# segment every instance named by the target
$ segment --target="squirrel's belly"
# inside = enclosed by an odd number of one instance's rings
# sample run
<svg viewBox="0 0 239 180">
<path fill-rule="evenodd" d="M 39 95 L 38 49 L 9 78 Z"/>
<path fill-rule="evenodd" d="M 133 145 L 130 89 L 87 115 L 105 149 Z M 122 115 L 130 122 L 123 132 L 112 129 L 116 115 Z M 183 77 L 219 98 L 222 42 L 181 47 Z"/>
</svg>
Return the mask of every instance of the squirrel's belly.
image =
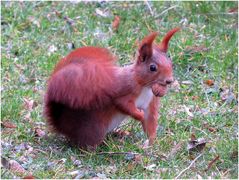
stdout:
<svg viewBox="0 0 239 180">
<path fill-rule="evenodd" d="M 138 97 L 135 102 L 136 107 L 142 110 L 144 110 L 146 117 L 148 112 L 147 110 L 150 103 L 154 95 L 153 94 L 151 88 L 146 87 L 144 88 L 143 88 L 139 96 Z M 111 120 L 111 123 L 109 124 L 107 132 L 113 131 L 112 130 L 120 125 L 128 116 L 119 112 L 113 116 Z"/>
<path fill-rule="evenodd" d="M 111 132 L 114 128 L 118 127 L 121 123 L 121 122 L 127 118 L 127 115 L 120 113 L 115 114 L 112 118 L 111 123 L 109 124 L 107 132 Z"/>
</svg>

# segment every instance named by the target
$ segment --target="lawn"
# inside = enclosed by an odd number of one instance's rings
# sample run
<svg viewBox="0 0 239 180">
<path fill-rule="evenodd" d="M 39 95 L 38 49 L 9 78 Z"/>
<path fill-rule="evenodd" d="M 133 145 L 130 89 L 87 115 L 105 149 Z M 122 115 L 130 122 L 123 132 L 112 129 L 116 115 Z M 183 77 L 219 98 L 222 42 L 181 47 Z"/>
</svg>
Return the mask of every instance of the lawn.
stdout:
<svg viewBox="0 0 239 180">
<path fill-rule="evenodd" d="M 1 130 L 1 157 L 2 161 L 1 172 L 1 179 L 21 178 L 28 176 L 39 178 L 137 178 L 238 178 L 238 16 L 237 12 L 238 2 L 133 2 L 72 2 L 1 2 Z M 87 152 L 75 147 L 70 146 L 66 139 L 49 132 L 42 111 L 47 79 L 59 59 L 67 55 L 72 49 L 88 45 L 105 47 L 118 57 L 119 64 L 123 65 L 131 62 L 137 49 L 136 43 L 153 30 L 160 32 L 158 42 L 166 32 L 175 27 L 182 27 L 181 31 L 172 38 L 169 49 L 174 65 L 175 81 L 167 95 L 161 99 L 161 105 L 157 140 L 153 146 L 146 149 L 142 147 L 146 139 L 140 124 L 131 119 L 119 128 L 129 133 L 119 138 L 110 133 L 103 145 L 98 147 L 95 152 Z M 112 23 L 116 15 L 120 16 L 120 23 L 117 31 L 112 30 Z M 198 144 L 191 145 L 197 140 Z"/>
</svg>

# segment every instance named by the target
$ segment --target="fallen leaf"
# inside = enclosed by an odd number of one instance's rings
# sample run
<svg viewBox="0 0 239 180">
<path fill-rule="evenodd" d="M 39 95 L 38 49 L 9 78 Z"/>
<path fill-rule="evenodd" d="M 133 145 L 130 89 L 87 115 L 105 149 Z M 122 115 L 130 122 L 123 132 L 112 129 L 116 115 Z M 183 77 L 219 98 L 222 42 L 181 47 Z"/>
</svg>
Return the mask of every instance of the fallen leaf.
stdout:
<svg viewBox="0 0 239 180">
<path fill-rule="evenodd" d="M 145 149 L 146 149 L 150 147 L 149 140 L 148 139 L 143 143 L 142 148 Z"/>
<path fill-rule="evenodd" d="M 188 116 L 193 117 L 194 117 L 193 113 L 191 111 L 190 113 L 190 108 L 185 105 L 183 105 L 184 108 L 186 113 L 187 113 Z"/>
<path fill-rule="evenodd" d="M 81 171 L 78 170 L 77 170 L 67 173 L 72 176 L 76 175 Z"/>
<path fill-rule="evenodd" d="M 136 154 L 134 158 L 134 160 L 136 163 L 140 163 L 141 162 L 143 158 L 141 154 Z"/>
<path fill-rule="evenodd" d="M 231 13 L 238 13 L 238 7 L 232 7 L 234 8 L 230 8 L 228 12 Z"/>
<path fill-rule="evenodd" d="M 16 128 L 17 126 L 13 123 L 9 121 L 4 121 L 3 123 L 2 121 L 2 126 L 5 128 Z"/>
<path fill-rule="evenodd" d="M 158 168 L 160 169 L 156 169 L 156 173 L 161 174 L 162 173 L 164 173 L 170 170 L 167 168 Z"/>
<path fill-rule="evenodd" d="M 197 112 L 197 114 L 202 115 L 206 115 L 210 113 L 210 109 L 208 108 L 201 108 L 203 109 L 199 109 Z"/>
<path fill-rule="evenodd" d="M 35 177 L 31 175 L 30 176 L 26 176 L 22 179 L 35 179 Z"/>
<path fill-rule="evenodd" d="M 236 150 L 234 151 L 230 154 L 230 158 L 233 159 L 237 160 L 238 158 L 238 151 Z"/>
<path fill-rule="evenodd" d="M 44 131 L 39 128 L 35 128 L 35 134 L 37 137 L 41 137 L 45 136 L 46 133 Z"/>
<path fill-rule="evenodd" d="M 67 16 L 64 16 L 64 20 L 66 21 L 68 25 L 73 26 L 75 22 L 73 22 L 75 21 Z"/>
<path fill-rule="evenodd" d="M 98 8 L 97 7 L 95 11 L 97 15 L 104 17 L 109 17 L 110 16 L 110 12 L 108 11 L 103 11 Z"/>
<path fill-rule="evenodd" d="M 56 165 L 57 164 L 65 163 L 67 159 L 66 158 L 62 158 L 62 159 L 56 161 Z"/>
<path fill-rule="evenodd" d="M 209 86 L 213 86 L 214 84 L 214 80 L 208 79 L 209 80 L 205 80 L 204 83 L 205 84 L 207 84 Z"/>
<path fill-rule="evenodd" d="M 32 110 L 35 104 L 36 105 L 35 103 L 34 105 L 34 100 L 29 99 L 27 98 L 23 98 L 24 104 L 25 109 L 29 111 L 33 111 Z"/>
<path fill-rule="evenodd" d="M 55 14 L 59 17 L 61 18 L 62 16 L 60 12 L 56 11 L 55 10 Z"/>
<path fill-rule="evenodd" d="M 1 158 L 1 166 L 6 167 L 4 168 L 9 169 L 9 162 L 6 158 L 2 157 Z"/>
<path fill-rule="evenodd" d="M 50 47 L 49 45 L 48 51 L 48 55 L 50 55 L 58 50 L 58 49 L 55 45 L 51 45 Z"/>
<path fill-rule="evenodd" d="M 81 161 L 76 159 L 75 157 L 71 156 L 71 160 L 72 160 L 74 166 L 81 166 L 82 162 Z"/>
<path fill-rule="evenodd" d="M 219 160 L 220 156 L 218 154 L 213 160 L 209 162 L 207 169 L 204 171 L 208 171 L 217 160 Z"/>
<path fill-rule="evenodd" d="M 176 92 L 179 92 L 180 88 L 180 85 L 178 81 L 176 80 L 175 79 L 171 85 L 170 84 L 170 89 L 172 89 Z"/>
<path fill-rule="evenodd" d="M 196 140 L 196 136 L 193 132 L 191 135 L 191 141 L 195 141 Z"/>
<path fill-rule="evenodd" d="M 213 133 L 217 131 L 217 129 L 213 127 L 211 127 L 207 124 L 209 123 L 205 123 L 204 122 L 203 127 L 207 129 L 211 132 Z"/>
<path fill-rule="evenodd" d="M 135 164 L 131 163 L 128 164 L 126 169 L 128 170 L 126 171 L 131 171 L 135 168 Z"/>
<path fill-rule="evenodd" d="M 132 153 L 128 153 L 125 155 L 125 159 L 131 161 L 129 160 L 133 160 L 135 156 L 136 155 Z"/>
<path fill-rule="evenodd" d="M 199 98 L 199 96 L 192 96 L 192 100 L 198 100 Z"/>
<path fill-rule="evenodd" d="M 122 139 L 123 138 L 130 135 L 130 132 L 125 130 L 115 130 L 117 131 L 113 131 L 112 134 L 114 137 Z"/>
<path fill-rule="evenodd" d="M 84 178 L 85 174 L 85 172 L 81 171 L 80 170 L 74 179 L 80 179 Z"/>
<path fill-rule="evenodd" d="M 196 151 L 202 151 L 205 147 L 207 142 L 206 141 L 204 138 L 201 138 L 197 139 L 189 141 L 187 148 L 187 149 L 189 152 Z"/>
<path fill-rule="evenodd" d="M 40 23 L 35 17 L 31 16 L 27 19 L 31 22 L 31 23 L 35 25 L 39 28 L 40 28 Z"/>
<path fill-rule="evenodd" d="M 221 93 L 220 91 L 220 96 L 222 100 L 228 102 L 226 103 L 230 103 L 235 100 L 236 100 L 236 98 L 233 92 L 229 89 L 222 89 Z"/>
<path fill-rule="evenodd" d="M 172 149 L 168 155 L 168 159 L 169 158 L 173 157 L 176 153 L 182 149 L 183 142 L 182 141 L 178 143 L 172 148 Z"/>
<path fill-rule="evenodd" d="M 117 31 L 120 23 L 120 17 L 119 16 L 115 16 L 112 24 L 112 29 L 115 31 Z"/>
<path fill-rule="evenodd" d="M 156 164 L 152 164 L 147 166 L 146 165 L 145 169 L 150 171 L 154 171 L 155 170 Z"/>
<path fill-rule="evenodd" d="M 102 179 L 106 179 L 108 177 L 103 173 L 98 173 L 96 174 L 97 176 L 98 177 Z"/>
<path fill-rule="evenodd" d="M 10 160 L 9 163 L 9 169 L 10 171 L 22 174 L 26 173 L 26 171 L 18 162 L 14 160 Z"/>
<path fill-rule="evenodd" d="M 109 174 L 115 173 L 117 170 L 117 168 L 115 164 L 114 165 L 108 166 L 107 166 L 104 168 L 106 173 Z M 115 162 L 114 161 L 114 163 L 115 163 Z"/>
</svg>

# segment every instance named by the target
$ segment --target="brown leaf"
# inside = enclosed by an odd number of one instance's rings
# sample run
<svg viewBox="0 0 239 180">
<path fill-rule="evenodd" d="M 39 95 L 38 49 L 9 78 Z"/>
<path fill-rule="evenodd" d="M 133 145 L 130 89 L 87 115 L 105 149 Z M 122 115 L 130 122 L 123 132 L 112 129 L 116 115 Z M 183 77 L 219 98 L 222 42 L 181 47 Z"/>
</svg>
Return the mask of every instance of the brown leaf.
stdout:
<svg viewBox="0 0 239 180">
<path fill-rule="evenodd" d="M 17 127 L 14 123 L 7 121 L 3 122 L 2 121 L 2 126 L 5 128 L 16 128 Z"/>
<path fill-rule="evenodd" d="M 196 151 L 202 151 L 205 147 L 207 142 L 206 141 L 204 138 L 200 138 L 198 139 L 197 139 L 189 141 L 187 148 L 189 152 Z"/>
<path fill-rule="evenodd" d="M 196 137 L 194 133 L 192 133 L 191 136 L 191 141 L 195 141 L 196 139 Z"/>
<path fill-rule="evenodd" d="M 143 157 L 142 156 L 141 154 L 136 154 L 134 158 L 134 160 L 136 163 L 140 163 L 141 162 Z"/>
<path fill-rule="evenodd" d="M 237 13 L 238 11 L 238 7 L 232 7 L 234 8 L 230 8 L 228 12 L 231 13 Z"/>
<path fill-rule="evenodd" d="M 238 150 L 234 151 L 230 154 L 230 158 L 233 159 L 237 160 L 238 158 L 238 151 L 236 151 Z"/>
<path fill-rule="evenodd" d="M 199 98 L 199 96 L 192 96 L 192 100 L 198 100 Z"/>
<path fill-rule="evenodd" d="M 220 156 L 218 154 L 213 160 L 209 162 L 207 169 L 204 171 L 208 171 L 217 160 L 219 160 Z"/>
<path fill-rule="evenodd" d="M 213 127 L 211 127 L 207 124 L 209 123 L 205 123 L 204 122 L 203 127 L 207 129 L 211 132 L 213 133 L 217 131 L 217 129 Z"/>
<path fill-rule="evenodd" d="M 114 19 L 113 24 L 112 22 L 112 27 L 114 31 L 117 31 L 120 23 L 120 17 L 119 16 L 115 16 Z"/>
<path fill-rule="evenodd" d="M 212 127 L 208 127 L 208 130 L 213 133 L 217 131 L 217 129 Z"/>
<path fill-rule="evenodd" d="M 135 164 L 133 163 L 129 163 L 127 167 L 127 171 L 131 171 L 135 168 Z"/>
<path fill-rule="evenodd" d="M 35 177 L 31 175 L 27 176 L 26 176 L 22 179 L 35 179 Z"/>
<path fill-rule="evenodd" d="M 122 139 L 123 138 L 130 135 L 130 132 L 125 130 L 115 130 L 117 131 L 113 131 L 112 134 L 114 137 Z"/>
<path fill-rule="evenodd" d="M 41 137 L 45 136 L 46 133 L 44 131 L 39 128 L 35 128 L 35 134 L 37 137 Z"/>
<path fill-rule="evenodd" d="M 208 79 L 209 80 L 205 80 L 204 83 L 205 84 L 209 86 L 213 86 L 214 84 L 214 80 Z"/>
<path fill-rule="evenodd" d="M 14 160 L 10 160 L 9 163 L 9 169 L 10 171 L 22 174 L 26 173 L 26 171 L 18 162 Z"/>
<path fill-rule="evenodd" d="M 31 111 L 32 111 L 34 104 L 34 100 L 29 99 L 27 98 L 23 98 L 24 102 L 24 106 L 26 110 Z"/>
</svg>

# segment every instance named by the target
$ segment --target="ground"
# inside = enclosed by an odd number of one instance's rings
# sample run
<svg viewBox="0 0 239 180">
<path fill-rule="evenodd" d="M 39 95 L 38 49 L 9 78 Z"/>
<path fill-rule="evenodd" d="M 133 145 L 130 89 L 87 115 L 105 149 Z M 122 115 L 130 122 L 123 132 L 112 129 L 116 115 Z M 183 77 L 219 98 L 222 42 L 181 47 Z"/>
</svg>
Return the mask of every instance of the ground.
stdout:
<svg viewBox="0 0 239 180">
<path fill-rule="evenodd" d="M 238 2 L 134 2 L 74 2 L 24 2 L 1 2 L 1 93 L 1 129 L 2 163 L 1 178 L 32 177 L 41 178 L 135 178 L 238 178 L 238 41 Z M 97 148 L 96 152 L 86 152 L 69 145 L 65 139 L 49 132 L 42 112 L 44 94 L 47 80 L 57 61 L 69 53 L 73 48 L 87 45 L 105 47 L 118 57 L 119 64 L 123 65 L 133 61 L 137 46 L 137 42 L 151 31 L 158 31 L 160 34 L 157 40 L 158 42 L 166 32 L 175 27 L 182 27 L 181 31 L 172 38 L 169 49 L 174 66 L 175 81 L 168 94 L 161 101 L 158 136 L 154 145 L 146 149 L 142 148 L 146 138 L 139 123 L 131 120 L 123 125 L 120 129 L 128 132 L 120 138 L 110 134 L 103 145 Z M 116 21 L 112 30 L 112 23 L 116 15 L 120 17 L 118 29 Z"/>
</svg>

